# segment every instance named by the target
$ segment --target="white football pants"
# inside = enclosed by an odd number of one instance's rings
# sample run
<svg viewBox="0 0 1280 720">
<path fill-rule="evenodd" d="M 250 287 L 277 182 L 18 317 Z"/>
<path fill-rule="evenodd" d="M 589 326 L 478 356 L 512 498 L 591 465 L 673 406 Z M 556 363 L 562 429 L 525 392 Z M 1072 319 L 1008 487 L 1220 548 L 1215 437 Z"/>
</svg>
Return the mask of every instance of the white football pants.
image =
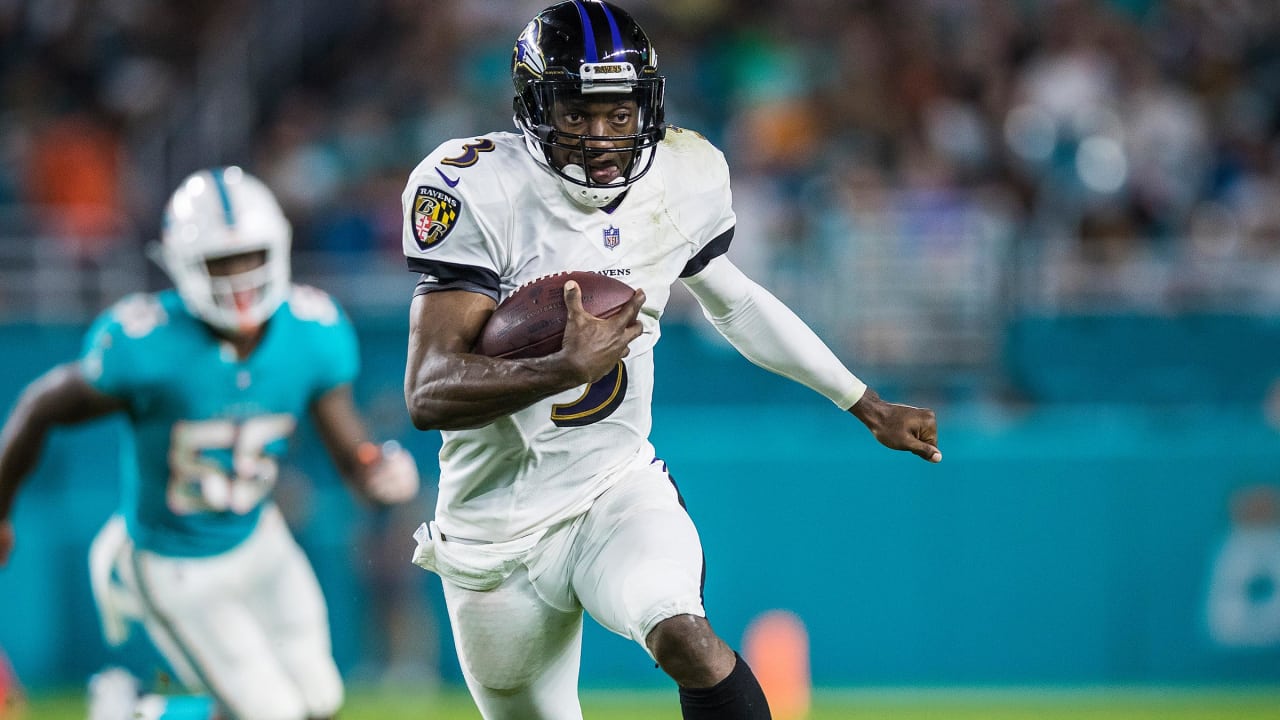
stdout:
<svg viewBox="0 0 1280 720">
<path fill-rule="evenodd" d="M 230 551 L 213 557 L 181 558 L 134 550 L 127 540 L 116 556 L 127 565 L 120 574 L 137 597 L 135 604 L 150 638 L 189 690 L 209 692 L 239 720 L 296 720 L 334 715 L 343 702 L 343 684 L 331 652 L 327 609 L 312 567 L 288 529 L 278 509 L 268 507 L 251 537 Z M 109 537 L 113 523 L 108 523 L 99 538 Z"/>
<path fill-rule="evenodd" d="M 645 637 L 662 620 L 684 614 L 705 616 L 702 600 L 703 558 L 699 536 L 660 460 L 629 472 L 599 498 L 585 514 L 550 529 L 496 588 L 484 591 L 466 589 L 443 576 L 443 587 L 463 676 L 485 720 L 580 720 L 582 716 L 577 691 L 584 609 L 604 627 L 645 647 Z M 467 553 L 483 552 L 485 545 L 468 545 Z M 434 541 L 446 546 L 455 544 L 438 538 Z"/>
</svg>

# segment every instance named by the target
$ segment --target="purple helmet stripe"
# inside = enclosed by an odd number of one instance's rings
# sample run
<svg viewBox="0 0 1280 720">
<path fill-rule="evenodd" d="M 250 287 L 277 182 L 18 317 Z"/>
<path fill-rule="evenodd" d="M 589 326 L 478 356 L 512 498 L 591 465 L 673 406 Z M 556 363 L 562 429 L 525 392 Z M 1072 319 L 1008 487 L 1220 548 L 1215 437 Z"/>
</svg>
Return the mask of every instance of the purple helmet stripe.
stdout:
<svg viewBox="0 0 1280 720">
<path fill-rule="evenodd" d="M 588 62 L 599 62 L 600 58 L 598 52 L 595 41 L 594 30 L 586 8 L 580 0 L 574 3 L 578 11 L 582 23 L 585 46 L 584 60 Z"/>
<path fill-rule="evenodd" d="M 600 3 L 610 28 L 612 43 L 612 50 L 609 54 L 610 57 L 623 48 L 621 35 L 619 27 L 614 17 L 607 4 Z"/>
</svg>

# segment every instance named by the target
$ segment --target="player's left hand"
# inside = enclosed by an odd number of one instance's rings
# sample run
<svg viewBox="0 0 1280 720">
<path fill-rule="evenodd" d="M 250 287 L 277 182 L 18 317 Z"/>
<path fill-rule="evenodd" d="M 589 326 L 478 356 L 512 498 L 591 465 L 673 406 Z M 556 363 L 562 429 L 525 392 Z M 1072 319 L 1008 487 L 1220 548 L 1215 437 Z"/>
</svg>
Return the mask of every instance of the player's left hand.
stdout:
<svg viewBox="0 0 1280 720">
<path fill-rule="evenodd" d="M 859 418 L 881 444 L 891 449 L 908 451 L 932 463 L 942 462 L 942 455 L 937 446 L 937 429 L 935 413 L 930 409 L 901 404 L 886 402 L 872 389 L 868 388 L 861 399 L 850 408 L 849 412 Z"/>
<path fill-rule="evenodd" d="M 367 477 L 364 490 L 367 497 L 376 502 L 386 505 L 402 503 L 412 499 L 418 492 L 420 481 L 416 463 L 411 454 L 392 441 L 385 443 L 382 447 L 381 459 L 370 471 Z"/>
</svg>

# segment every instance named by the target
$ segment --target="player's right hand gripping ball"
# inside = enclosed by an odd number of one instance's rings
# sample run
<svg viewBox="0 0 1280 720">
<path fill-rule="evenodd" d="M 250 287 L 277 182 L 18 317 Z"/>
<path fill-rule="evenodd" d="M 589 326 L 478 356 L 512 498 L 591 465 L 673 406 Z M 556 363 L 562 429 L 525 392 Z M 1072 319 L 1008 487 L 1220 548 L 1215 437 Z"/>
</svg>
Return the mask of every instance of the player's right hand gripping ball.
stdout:
<svg viewBox="0 0 1280 720">
<path fill-rule="evenodd" d="M 582 271 L 570 271 L 542 277 L 520 287 L 497 307 L 482 331 L 474 352 L 485 356 L 511 359 L 540 357 L 556 352 L 561 348 L 568 315 L 563 296 L 563 285 L 570 279 L 579 284 L 584 309 L 596 317 L 607 318 L 619 311 L 633 295 L 634 289 L 613 277 Z"/>
</svg>

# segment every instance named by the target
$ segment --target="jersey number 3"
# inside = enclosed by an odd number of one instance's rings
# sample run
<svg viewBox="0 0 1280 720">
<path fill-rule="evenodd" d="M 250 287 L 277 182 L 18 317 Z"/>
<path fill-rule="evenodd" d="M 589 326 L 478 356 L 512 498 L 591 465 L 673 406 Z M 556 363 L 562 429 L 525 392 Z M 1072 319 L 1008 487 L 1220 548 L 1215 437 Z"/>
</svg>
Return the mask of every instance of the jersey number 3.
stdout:
<svg viewBox="0 0 1280 720">
<path fill-rule="evenodd" d="M 599 380 L 590 384 L 579 398 L 570 403 L 553 404 L 551 418 L 556 427 L 576 427 L 588 425 L 605 419 L 615 411 L 625 398 L 628 378 L 625 364 L 620 360 L 614 368 Z"/>
<path fill-rule="evenodd" d="M 291 415 L 279 414 L 253 417 L 239 423 L 228 420 L 177 422 L 172 429 L 169 459 L 171 475 L 167 492 L 167 505 L 177 516 L 202 512 L 230 512 L 244 514 L 255 508 L 274 487 L 278 474 L 278 463 L 264 451 L 270 444 L 286 439 L 293 431 L 297 421 Z M 230 472 L 215 456 L 230 454 Z"/>
</svg>

